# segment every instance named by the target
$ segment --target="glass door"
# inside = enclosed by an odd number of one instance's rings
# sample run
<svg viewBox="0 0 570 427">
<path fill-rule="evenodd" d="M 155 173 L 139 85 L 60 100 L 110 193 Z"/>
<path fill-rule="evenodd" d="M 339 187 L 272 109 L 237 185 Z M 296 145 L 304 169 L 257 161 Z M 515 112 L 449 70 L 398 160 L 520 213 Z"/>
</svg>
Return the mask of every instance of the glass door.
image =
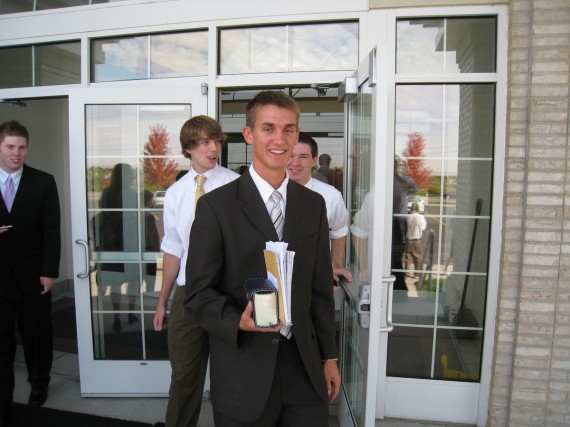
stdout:
<svg viewBox="0 0 570 427">
<path fill-rule="evenodd" d="M 476 83 L 459 81 L 419 82 L 415 75 L 395 80 L 388 55 L 385 51 L 378 60 L 372 52 L 351 79 L 346 79 L 338 91 L 346 103 L 348 144 L 347 199 L 351 220 L 348 258 L 354 279 L 352 284 L 343 286 L 346 297 L 342 313 L 341 336 L 341 371 L 343 386 L 339 407 L 341 426 L 373 426 L 376 419 L 393 418 L 474 424 L 481 419 L 482 380 L 486 374 L 484 362 L 492 213 L 496 87 L 491 76 L 483 76 Z M 402 32 L 432 28 L 401 20 Z M 472 26 L 487 25 L 487 20 L 473 22 Z M 381 72 L 377 83 L 375 73 L 378 68 Z"/>
<path fill-rule="evenodd" d="M 181 96 L 181 90 L 80 89 L 70 92 L 70 146 L 72 218 L 74 249 L 75 296 L 82 396 L 167 396 L 170 379 L 166 331 L 155 332 L 152 321 L 161 285 L 161 264 L 160 243 L 162 236 L 162 210 L 165 190 L 175 181 L 178 173 L 189 168 L 187 161 L 180 152 L 179 134 L 182 124 L 193 115 L 206 114 L 206 98 L 199 89 L 183 91 L 190 96 Z"/>
<path fill-rule="evenodd" d="M 348 253 L 348 265 L 353 273 L 353 283 L 342 282 L 345 297 L 341 309 L 341 331 L 340 335 L 342 390 L 339 400 L 339 421 L 342 426 L 374 426 L 376 415 L 376 395 L 379 372 L 380 336 L 391 331 L 391 308 L 393 277 L 383 276 L 381 263 L 373 263 L 374 259 L 383 259 L 384 241 L 387 231 L 385 227 L 376 225 L 385 223 L 385 212 L 380 201 L 384 200 L 385 184 L 379 186 L 374 182 L 381 177 L 376 171 L 386 170 L 381 164 L 372 165 L 373 159 L 380 157 L 375 154 L 377 149 L 376 142 L 376 54 L 374 49 L 368 56 L 354 75 L 344 81 L 339 89 L 339 98 L 346 103 L 347 122 L 348 160 L 347 168 L 349 177 L 346 197 L 351 219 L 350 233 L 351 237 Z"/>
</svg>

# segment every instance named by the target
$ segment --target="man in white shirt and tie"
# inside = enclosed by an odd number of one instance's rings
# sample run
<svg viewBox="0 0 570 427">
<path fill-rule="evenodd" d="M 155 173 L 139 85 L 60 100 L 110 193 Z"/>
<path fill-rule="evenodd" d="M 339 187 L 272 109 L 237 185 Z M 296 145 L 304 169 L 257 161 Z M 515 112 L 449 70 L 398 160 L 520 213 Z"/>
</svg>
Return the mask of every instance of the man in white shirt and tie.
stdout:
<svg viewBox="0 0 570 427">
<path fill-rule="evenodd" d="M 318 146 L 315 140 L 310 136 L 300 131 L 298 143 L 295 146 L 287 165 L 287 169 L 290 179 L 320 194 L 325 200 L 329 225 L 329 233 L 331 248 L 331 256 L 334 280 L 339 281 L 342 277 L 352 282 L 352 274 L 344 268 L 344 261 L 346 238 L 348 231 L 348 213 L 343 200 L 342 195 L 336 188 L 312 177 L 312 169 L 316 166 L 318 157 Z"/>
<path fill-rule="evenodd" d="M 195 216 L 195 204 L 200 196 L 239 177 L 236 173 L 217 164 L 226 137 L 217 121 L 207 116 L 195 116 L 187 121 L 182 127 L 180 137 L 183 155 L 193 161 L 190 170 L 167 190 L 165 197 L 164 212 L 164 236 L 160 247 L 164 253 L 161 291 L 154 318 L 154 327 L 156 331 L 164 330 L 168 321 L 168 350 L 172 373 L 166 417 L 166 427 L 195 427 L 198 423 L 209 353 L 208 335 L 195 321 L 183 305 L 185 294 L 184 290 L 190 230 Z M 167 305 L 172 289 L 176 285 L 169 316 L 167 316 Z"/>
</svg>

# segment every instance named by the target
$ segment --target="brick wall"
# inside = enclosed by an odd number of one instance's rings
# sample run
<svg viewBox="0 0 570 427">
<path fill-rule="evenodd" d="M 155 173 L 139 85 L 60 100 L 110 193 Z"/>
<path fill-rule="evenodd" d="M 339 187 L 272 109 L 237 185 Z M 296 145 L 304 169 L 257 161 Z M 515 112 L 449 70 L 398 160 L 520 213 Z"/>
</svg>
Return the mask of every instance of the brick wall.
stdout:
<svg viewBox="0 0 570 427">
<path fill-rule="evenodd" d="M 488 421 L 488 426 L 570 426 L 570 257 L 570 190 L 566 190 L 570 179 L 568 162 L 569 158 L 570 18 L 570 0 L 512 0 L 510 4 L 509 43 L 509 83 L 507 133 L 505 200 L 503 227 L 503 249 L 494 362 Z"/>
</svg>

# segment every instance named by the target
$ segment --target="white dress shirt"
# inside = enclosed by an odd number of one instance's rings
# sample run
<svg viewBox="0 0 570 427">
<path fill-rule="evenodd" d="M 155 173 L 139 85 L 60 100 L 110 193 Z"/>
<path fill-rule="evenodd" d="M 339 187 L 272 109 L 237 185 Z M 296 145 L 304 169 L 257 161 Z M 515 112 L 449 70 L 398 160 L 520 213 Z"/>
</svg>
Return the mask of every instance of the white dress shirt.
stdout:
<svg viewBox="0 0 570 427">
<path fill-rule="evenodd" d="M 188 251 L 190 230 L 195 217 L 195 205 L 196 179 L 197 173 L 192 167 L 188 173 L 166 190 L 163 215 L 164 235 L 161 245 L 161 250 L 182 260 L 177 280 L 177 284 L 181 286 L 185 285 L 185 274 Z M 237 173 L 218 165 L 204 174 L 207 178 L 204 184 L 205 193 L 230 182 L 239 177 Z"/>
<path fill-rule="evenodd" d="M 15 193 L 17 193 L 18 188 L 22 175 L 23 171 L 23 167 L 17 171 L 13 173 L 9 174 L 2 169 L 0 167 L 0 176 L 1 190 L 3 199 L 5 199 L 6 189 L 6 182 L 9 176 L 11 175 L 14 185 Z"/>
<path fill-rule="evenodd" d="M 348 234 L 348 213 L 343 200 L 342 195 L 335 187 L 313 178 L 310 178 L 308 182 L 304 186 L 320 194 L 324 199 L 326 204 L 329 227 L 329 239 L 338 239 L 344 237 Z"/>
<path fill-rule="evenodd" d="M 253 167 L 253 162 L 249 169 L 249 173 L 256 186 L 269 213 L 270 213 L 273 207 L 273 202 L 269 200 L 275 189 L 257 173 Z M 287 172 L 286 176 L 280 187 L 276 190 L 282 194 L 282 202 L 281 208 L 284 221 L 285 219 L 285 212 L 287 192 L 287 187 L 289 179 Z"/>
<path fill-rule="evenodd" d="M 415 211 L 407 218 L 407 232 L 406 236 L 408 240 L 419 240 L 422 236 L 422 232 L 427 228 L 427 222 L 423 215 Z"/>
</svg>

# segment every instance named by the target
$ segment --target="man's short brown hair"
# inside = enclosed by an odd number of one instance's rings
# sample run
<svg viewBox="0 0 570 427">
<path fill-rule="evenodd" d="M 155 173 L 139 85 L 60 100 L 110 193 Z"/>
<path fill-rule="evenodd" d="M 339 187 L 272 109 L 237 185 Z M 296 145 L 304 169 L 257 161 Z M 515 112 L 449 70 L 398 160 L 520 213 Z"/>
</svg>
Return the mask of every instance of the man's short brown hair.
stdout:
<svg viewBox="0 0 570 427">
<path fill-rule="evenodd" d="M 27 129 L 17 121 L 13 120 L 5 122 L 0 125 L 0 143 L 3 142 L 6 136 L 25 137 L 27 145 L 29 141 L 29 134 Z"/>
<path fill-rule="evenodd" d="M 191 118 L 184 123 L 180 132 L 180 141 L 182 149 L 182 154 L 187 158 L 191 158 L 190 154 L 186 151 L 197 147 L 200 140 L 219 140 L 223 145 L 227 138 L 220 125 L 215 119 L 204 115 L 199 115 Z"/>
<path fill-rule="evenodd" d="M 251 100 L 250 100 L 246 108 L 246 126 L 253 129 L 256 114 L 260 107 L 268 105 L 272 105 L 289 110 L 294 111 L 296 115 L 296 125 L 298 125 L 300 114 L 300 109 L 296 101 L 291 97 L 280 91 L 261 91 Z"/>
</svg>

